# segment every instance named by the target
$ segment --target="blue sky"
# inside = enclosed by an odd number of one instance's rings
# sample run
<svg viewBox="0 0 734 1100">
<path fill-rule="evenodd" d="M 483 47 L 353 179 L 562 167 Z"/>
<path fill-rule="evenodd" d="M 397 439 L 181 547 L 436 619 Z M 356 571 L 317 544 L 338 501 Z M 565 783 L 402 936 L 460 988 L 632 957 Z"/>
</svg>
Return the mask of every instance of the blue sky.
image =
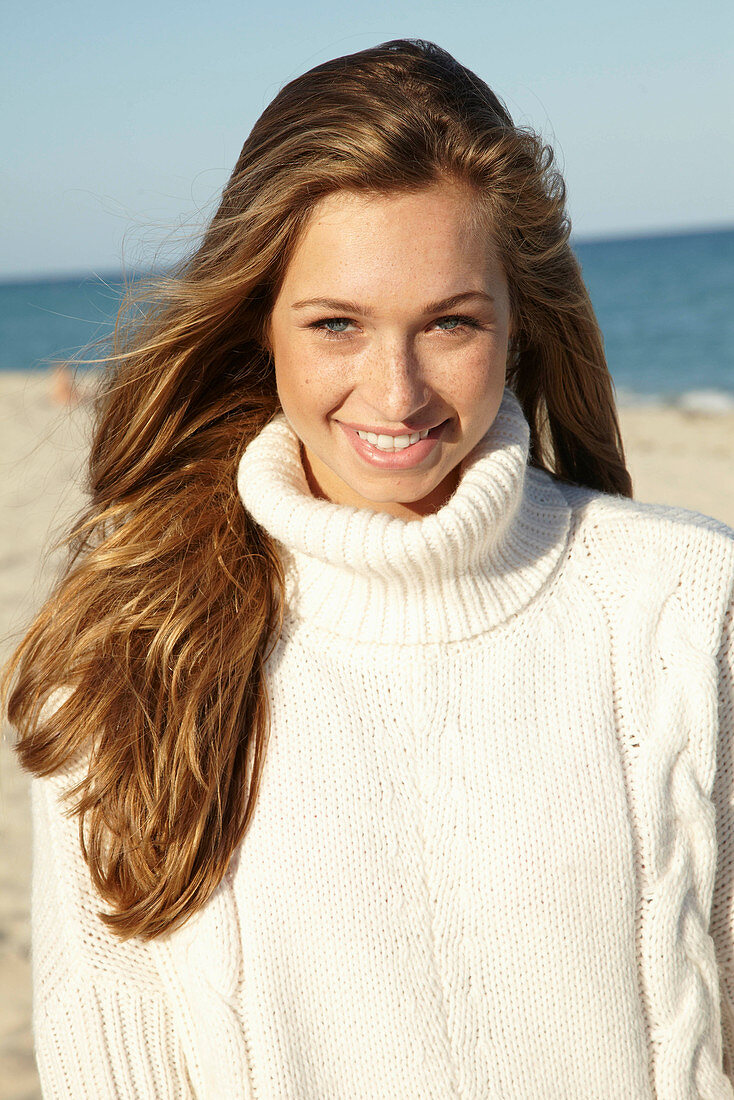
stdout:
<svg viewBox="0 0 734 1100">
<path fill-rule="evenodd" d="M 734 6 L 727 0 L 596 3 L 566 0 L 555 3 L 432 3 L 428 0 L 374 0 L 367 6 L 310 1 L 258 5 L 220 0 L 203 2 L 28 2 L 6 5 L 0 26 L 6 53 L 0 83 L 7 119 L 4 127 L 0 277 L 116 270 L 123 259 L 131 267 L 171 258 L 200 231 L 256 118 L 284 83 L 321 61 L 399 37 L 423 37 L 437 42 L 484 78 L 506 103 L 515 121 L 537 129 L 554 147 L 567 182 L 574 235 L 576 239 L 734 225 L 734 144 L 732 137 Z"/>
</svg>

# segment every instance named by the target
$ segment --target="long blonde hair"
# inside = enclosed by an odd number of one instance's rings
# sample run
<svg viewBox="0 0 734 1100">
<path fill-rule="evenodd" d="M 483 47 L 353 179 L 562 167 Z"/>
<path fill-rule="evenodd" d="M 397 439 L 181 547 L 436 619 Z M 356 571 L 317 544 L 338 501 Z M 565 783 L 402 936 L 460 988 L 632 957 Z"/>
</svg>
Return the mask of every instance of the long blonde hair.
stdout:
<svg viewBox="0 0 734 1100">
<path fill-rule="evenodd" d="M 242 507 L 234 482 L 239 458 L 248 443 L 279 410 L 272 360 L 267 349 L 267 320 L 294 249 L 318 200 L 338 190 L 386 193 L 420 188 L 443 178 L 463 182 L 475 190 L 483 221 L 495 236 L 510 289 L 514 334 L 506 373 L 531 427 L 530 462 L 562 479 L 611 493 L 632 496 L 599 328 L 570 243 L 564 183 L 539 135 L 514 125 L 506 109 L 484 81 L 430 41 L 396 40 L 321 64 L 284 86 L 254 125 L 200 245 L 174 272 L 131 289 L 120 313 L 107 373 L 100 388 L 89 465 L 89 504 L 68 533 L 69 564 L 4 671 L 3 688 L 22 766 L 40 777 L 81 758 L 89 762 L 72 793 L 82 848 L 99 895 L 111 909 L 100 916 L 120 937 L 154 937 L 179 924 L 210 897 L 249 826 L 258 792 L 268 730 L 264 664 L 281 628 L 283 575 L 275 544 Z M 69 695 L 58 709 L 41 713 L 53 690 L 66 684 Z"/>
</svg>

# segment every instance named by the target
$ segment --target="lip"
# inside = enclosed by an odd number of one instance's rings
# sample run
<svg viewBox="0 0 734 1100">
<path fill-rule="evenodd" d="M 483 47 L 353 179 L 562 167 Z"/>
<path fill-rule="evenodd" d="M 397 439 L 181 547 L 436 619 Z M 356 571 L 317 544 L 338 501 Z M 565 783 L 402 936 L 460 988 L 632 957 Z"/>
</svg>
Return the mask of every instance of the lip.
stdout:
<svg viewBox="0 0 734 1100">
<path fill-rule="evenodd" d="M 429 456 L 439 443 L 449 422 L 448 420 L 430 429 L 428 436 L 414 444 L 398 451 L 381 451 L 358 435 L 356 429 L 338 420 L 338 422 L 349 442 L 359 457 L 373 468 L 392 470 L 410 469 L 419 465 Z M 401 435 L 410 434 L 405 431 L 393 432 L 381 434 Z M 373 430 L 359 427 L 360 431 Z"/>
</svg>

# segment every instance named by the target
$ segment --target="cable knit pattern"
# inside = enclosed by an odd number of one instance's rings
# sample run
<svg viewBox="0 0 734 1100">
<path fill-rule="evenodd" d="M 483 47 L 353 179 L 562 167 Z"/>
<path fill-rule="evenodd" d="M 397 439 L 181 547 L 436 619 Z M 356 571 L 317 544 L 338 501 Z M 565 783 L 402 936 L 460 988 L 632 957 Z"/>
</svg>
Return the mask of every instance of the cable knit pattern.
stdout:
<svg viewBox="0 0 734 1100">
<path fill-rule="evenodd" d="M 719 727 L 723 735 L 720 739 L 713 798 L 716 809 L 717 829 L 717 864 L 711 920 L 711 934 L 715 942 L 721 978 L 720 984 L 724 1054 L 724 1068 L 730 1078 L 734 1078 L 734 937 L 731 930 L 734 926 L 734 737 L 725 736 L 726 732 L 734 729 L 734 600 L 728 612 L 718 658 L 719 690 Z"/>
<path fill-rule="evenodd" d="M 734 600 L 734 532 L 716 520 L 686 510 L 643 504 L 563 483 L 528 465 L 529 429 L 515 395 L 507 388 L 495 423 L 464 461 L 456 492 L 437 513 L 412 522 L 315 499 L 308 492 L 297 438 L 282 414 L 245 449 L 237 479 L 244 506 L 276 540 L 285 565 L 285 628 L 266 665 L 272 732 L 253 823 L 210 903 L 181 929 L 154 942 L 118 944 L 97 920 L 87 872 L 57 803 L 62 780 L 35 780 L 34 997 L 39 1064 L 46 1096 L 272 1100 L 662 1100 L 734 1100 L 734 675 L 731 635 Z"/>
<path fill-rule="evenodd" d="M 713 598 L 703 583 L 683 602 L 677 564 L 669 570 L 664 556 L 636 572 L 635 583 L 651 594 L 645 604 L 634 590 L 624 590 L 618 581 L 618 677 L 617 702 L 622 740 L 630 782 L 632 808 L 640 840 L 641 902 L 638 913 L 637 939 L 648 1018 L 656 1094 L 661 1097 L 700 1097 L 721 1095 L 721 1041 L 717 968 L 713 942 L 708 933 L 716 851 L 715 809 L 710 797 L 715 769 L 718 686 L 716 639 L 699 610 Z M 625 554 L 620 537 L 619 555 Z"/>
</svg>

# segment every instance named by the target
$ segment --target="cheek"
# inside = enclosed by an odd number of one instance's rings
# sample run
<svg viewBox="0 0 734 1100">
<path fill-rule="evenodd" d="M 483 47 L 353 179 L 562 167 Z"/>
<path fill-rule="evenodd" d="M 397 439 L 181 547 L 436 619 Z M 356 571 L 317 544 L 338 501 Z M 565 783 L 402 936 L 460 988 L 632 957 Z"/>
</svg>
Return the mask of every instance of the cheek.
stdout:
<svg viewBox="0 0 734 1100">
<path fill-rule="evenodd" d="M 283 405 L 289 402 L 295 406 L 315 410 L 332 408 L 348 391 L 349 386 L 346 371 L 343 363 L 329 362 L 321 359 L 312 362 L 305 356 L 301 355 L 293 358 L 276 360 L 275 371 L 277 389 Z"/>
<path fill-rule="evenodd" d="M 300 393 L 308 393 L 312 387 L 312 380 L 316 373 L 308 358 L 298 354 L 298 348 L 282 347 L 277 349 L 274 358 L 276 383 L 279 393 L 296 395 Z"/>
<path fill-rule="evenodd" d="M 485 356 L 475 361 L 465 363 L 457 370 L 452 372 L 449 390 L 457 404 L 470 411 L 474 408 L 480 409 L 495 400 L 497 393 L 503 391 L 505 376 L 504 366 L 495 360 L 489 361 Z"/>
</svg>

